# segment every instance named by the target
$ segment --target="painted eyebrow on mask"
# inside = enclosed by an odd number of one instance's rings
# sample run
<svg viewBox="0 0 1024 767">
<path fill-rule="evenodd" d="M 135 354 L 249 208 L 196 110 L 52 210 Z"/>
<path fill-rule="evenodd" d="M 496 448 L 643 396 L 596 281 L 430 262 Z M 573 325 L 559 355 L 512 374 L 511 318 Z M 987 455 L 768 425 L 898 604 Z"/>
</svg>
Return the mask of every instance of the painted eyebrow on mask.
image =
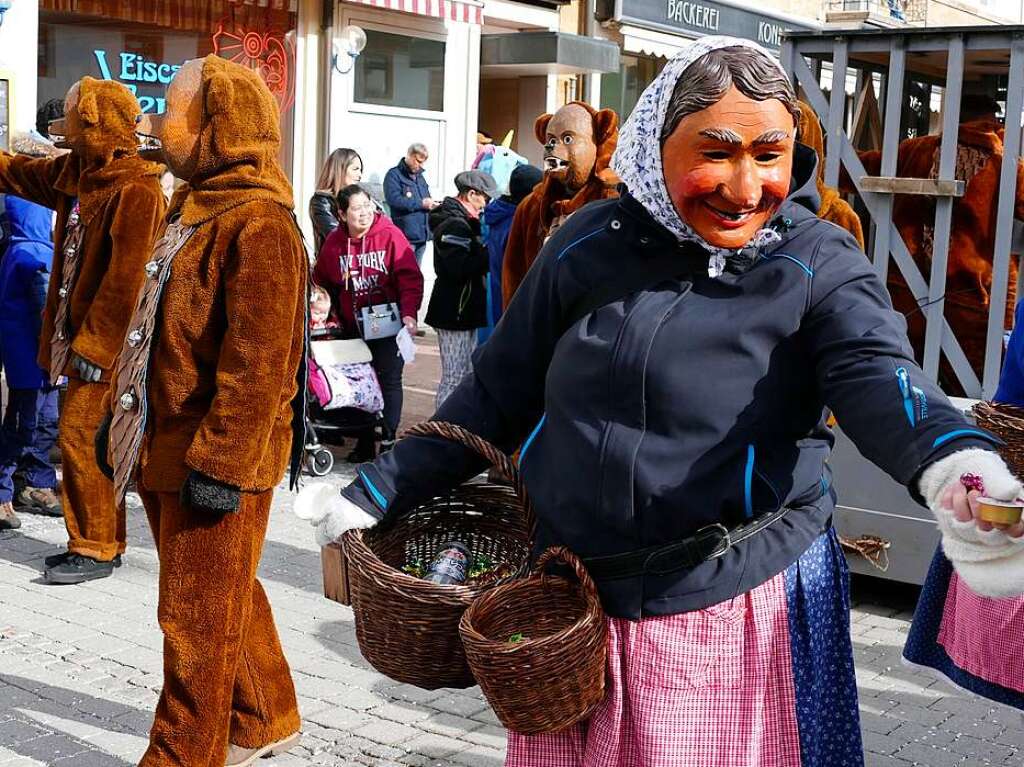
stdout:
<svg viewBox="0 0 1024 767">
<path fill-rule="evenodd" d="M 729 144 L 741 145 L 743 143 L 740 135 L 731 129 L 723 128 L 709 128 L 700 131 L 699 135 L 724 143 Z"/>
<path fill-rule="evenodd" d="M 779 143 L 784 141 L 789 138 L 789 134 L 787 131 L 779 129 L 775 129 L 767 131 L 753 141 L 753 146 Z"/>
</svg>

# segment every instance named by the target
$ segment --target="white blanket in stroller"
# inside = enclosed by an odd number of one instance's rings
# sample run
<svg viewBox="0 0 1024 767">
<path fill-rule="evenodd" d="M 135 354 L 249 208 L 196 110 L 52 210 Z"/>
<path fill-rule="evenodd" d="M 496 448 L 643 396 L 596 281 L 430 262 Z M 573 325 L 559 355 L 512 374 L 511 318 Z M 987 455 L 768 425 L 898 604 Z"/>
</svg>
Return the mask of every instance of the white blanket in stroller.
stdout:
<svg viewBox="0 0 1024 767">
<path fill-rule="evenodd" d="M 372 355 L 366 343 L 360 339 L 311 341 L 312 356 L 314 364 L 310 366 L 310 387 L 324 410 L 352 407 L 370 413 L 380 413 L 383 409 L 383 398 L 377 377 L 371 363 Z"/>
</svg>

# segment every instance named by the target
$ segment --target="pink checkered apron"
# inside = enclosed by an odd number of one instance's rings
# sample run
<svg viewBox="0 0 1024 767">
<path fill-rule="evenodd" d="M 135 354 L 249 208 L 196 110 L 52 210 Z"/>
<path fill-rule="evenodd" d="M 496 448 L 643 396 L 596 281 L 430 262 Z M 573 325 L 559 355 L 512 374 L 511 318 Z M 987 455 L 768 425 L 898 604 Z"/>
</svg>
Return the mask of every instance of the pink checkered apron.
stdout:
<svg viewBox="0 0 1024 767">
<path fill-rule="evenodd" d="M 1024 597 L 997 599 L 978 596 L 954 572 L 951 576 L 938 636 L 938 643 L 943 646 L 952 661 L 960 668 L 982 679 L 1024 693 L 1024 653 L 1020 652 L 1024 644 Z"/>
<path fill-rule="evenodd" d="M 509 733 L 506 767 L 799 767 L 801 761 L 784 576 L 783 572 L 752 591 L 699 611 L 633 621 L 609 618 L 608 696 L 589 721 L 558 734 L 527 737 Z"/>
</svg>

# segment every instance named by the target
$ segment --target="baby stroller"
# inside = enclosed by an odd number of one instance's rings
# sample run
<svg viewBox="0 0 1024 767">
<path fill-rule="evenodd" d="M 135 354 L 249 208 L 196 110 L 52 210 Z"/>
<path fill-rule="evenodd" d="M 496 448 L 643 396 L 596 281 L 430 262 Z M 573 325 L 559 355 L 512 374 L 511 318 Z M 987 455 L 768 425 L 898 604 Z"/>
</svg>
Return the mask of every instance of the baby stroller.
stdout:
<svg viewBox="0 0 1024 767">
<path fill-rule="evenodd" d="M 310 333 L 309 382 L 306 393 L 307 401 L 305 460 L 307 470 L 314 476 L 325 476 L 333 469 L 334 455 L 325 445 L 341 446 L 347 438 L 358 438 L 368 434 L 383 435 L 385 428 L 383 417 L 383 399 L 368 349 L 361 339 L 344 339 L 342 330 L 335 321 L 327 319 L 315 304 L 326 299 L 326 293 L 317 287 L 312 293 L 311 329 Z"/>
</svg>

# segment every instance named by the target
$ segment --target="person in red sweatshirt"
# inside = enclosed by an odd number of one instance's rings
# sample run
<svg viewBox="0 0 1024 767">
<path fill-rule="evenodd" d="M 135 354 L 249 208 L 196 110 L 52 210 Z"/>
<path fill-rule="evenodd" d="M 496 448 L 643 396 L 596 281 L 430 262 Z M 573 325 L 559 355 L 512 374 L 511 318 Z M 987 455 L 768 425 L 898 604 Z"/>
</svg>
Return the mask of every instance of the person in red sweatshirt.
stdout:
<svg viewBox="0 0 1024 767">
<path fill-rule="evenodd" d="M 403 325 L 414 336 L 417 329 L 417 316 L 423 299 L 423 277 L 410 244 L 405 236 L 387 216 L 379 213 L 368 192 L 358 185 L 349 185 L 338 193 L 339 226 L 324 241 L 314 268 L 314 281 L 328 291 L 339 320 L 347 337 L 367 337 L 366 331 L 357 320 L 363 307 L 396 303 Z M 385 451 L 393 444 L 400 420 L 403 402 L 402 373 L 404 364 L 394 336 L 367 340 L 383 395 L 386 432 L 380 448 Z M 347 459 L 351 462 L 360 462 L 374 458 L 372 440 L 363 436 Z"/>
</svg>

